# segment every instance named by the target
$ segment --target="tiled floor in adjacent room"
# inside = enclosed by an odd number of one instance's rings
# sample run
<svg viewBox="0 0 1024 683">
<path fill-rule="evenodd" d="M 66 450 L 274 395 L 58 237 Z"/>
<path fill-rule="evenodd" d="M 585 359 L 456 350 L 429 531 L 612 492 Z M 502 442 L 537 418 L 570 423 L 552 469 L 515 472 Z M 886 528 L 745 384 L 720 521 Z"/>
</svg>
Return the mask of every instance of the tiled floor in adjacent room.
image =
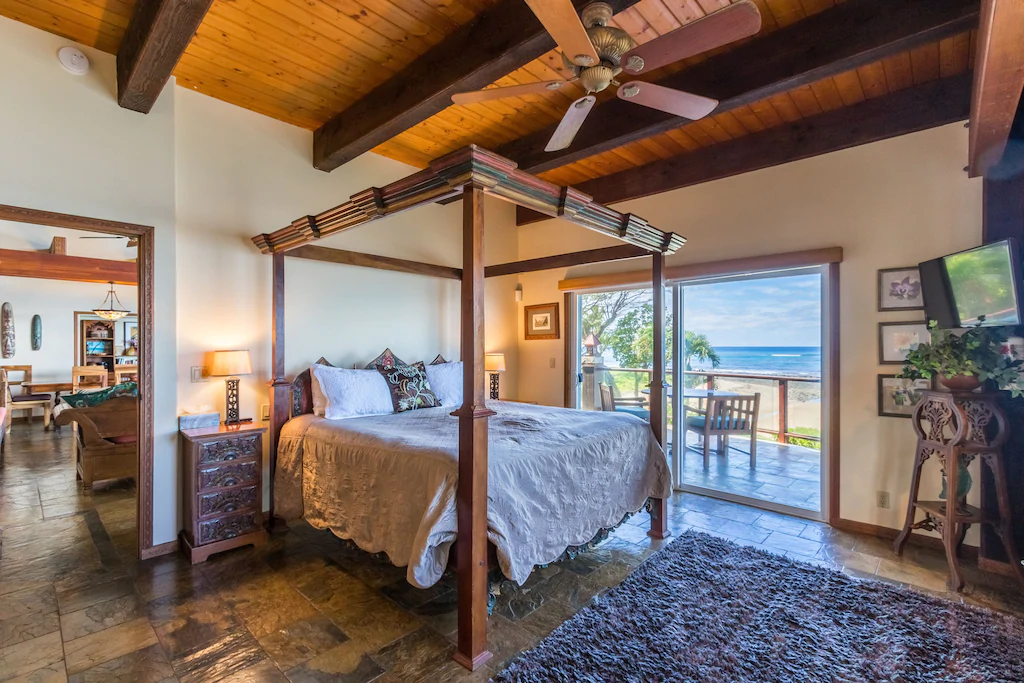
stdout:
<svg viewBox="0 0 1024 683">
<path fill-rule="evenodd" d="M 426 591 L 407 585 L 404 570 L 347 547 L 331 535 L 300 522 L 259 549 L 238 549 L 193 567 L 176 554 L 145 562 L 134 561 L 133 492 L 121 486 L 84 495 L 75 486 L 69 431 L 46 434 L 39 424 L 17 424 L 0 473 L 0 526 L 4 527 L 0 563 L 0 681 L 89 681 L 146 683 L 160 681 L 305 682 L 484 681 L 518 653 L 533 645 L 574 612 L 618 583 L 661 545 L 647 538 L 645 515 L 636 515 L 595 552 L 533 573 L 525 587 L 502 595 L 488 626 L 494 658 L 488 667 L 470 675 L 451 661 L 456 623 L 454 583 L 448 579 Z M 675 534 L 693 528 L 865 577 L 871 576 L 962 599 L 945 591 L 945 563 L 940 553 L 911 547 L 904 558 L 895 558 L 887 541 L 837 532 L 826 526 L 693 495 L 676 495 L 670 505 L 670 525 Z M 1024 597 L 1008 582 L 968 571 L 974 587 L 964 600 L 1024 614 Z"/>
</svg>

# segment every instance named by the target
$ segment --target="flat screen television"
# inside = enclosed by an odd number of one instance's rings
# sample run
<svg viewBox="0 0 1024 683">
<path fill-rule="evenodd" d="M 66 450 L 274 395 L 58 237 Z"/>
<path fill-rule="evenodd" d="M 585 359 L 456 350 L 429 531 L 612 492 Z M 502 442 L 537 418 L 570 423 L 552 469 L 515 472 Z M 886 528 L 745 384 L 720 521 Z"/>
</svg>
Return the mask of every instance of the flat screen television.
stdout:
<svg viewBox="0 0 1024 683">
<path fill-rule="evenodd" d="M 926 315 L 929 320 L 936 320 L 941 327 L 966 327 L 981 324 L 985 326 L 1014 326 L 1024 323 L 1021 297 L 1024 284 L 1021 273 L 1020 253 L 1015 240 L 1006 239 L 919 264 Z"/>
</svg>

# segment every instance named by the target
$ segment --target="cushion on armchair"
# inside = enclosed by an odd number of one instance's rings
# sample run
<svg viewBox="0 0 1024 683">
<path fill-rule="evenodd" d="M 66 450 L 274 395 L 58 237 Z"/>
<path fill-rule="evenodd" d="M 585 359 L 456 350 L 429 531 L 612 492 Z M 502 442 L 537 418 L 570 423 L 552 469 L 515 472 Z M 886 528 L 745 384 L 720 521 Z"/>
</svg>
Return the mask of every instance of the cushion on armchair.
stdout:
<svg viewBox="0 0 1024 683">
<path fill-rule="evenodd" d="M 48 401 L 52 400 L 52 394 L 22 394 L 11 397 L 12 402 L 25 402 Z"/>
</svg>

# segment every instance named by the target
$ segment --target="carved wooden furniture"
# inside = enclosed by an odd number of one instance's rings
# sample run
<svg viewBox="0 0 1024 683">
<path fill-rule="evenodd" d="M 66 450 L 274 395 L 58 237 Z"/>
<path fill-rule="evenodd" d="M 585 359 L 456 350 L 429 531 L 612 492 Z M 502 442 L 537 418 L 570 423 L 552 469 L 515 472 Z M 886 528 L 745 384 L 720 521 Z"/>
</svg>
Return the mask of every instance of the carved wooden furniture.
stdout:
<svg viewBox="0 0 1024 683">
<path fill-rule="evenodd" d="M 370 188 L 351 197 L 347 202 L 315 215 L 302 216 L 278 231 L 253 236 L 252 241 L 263 253 L 272 255 L 273 321 L 270 439 L 271 475 L 271 525 L 273 521 L 273 483 L 280 432 L 290 413 L 290 381 L 285 377 L 284 324 L 285 256 L 292 250 L 304 252 L 298 257 L 352 263 L 353 254 L 305 244 L 413 208 L 461 198 L 463 206 L 462 269 L 442 268 L 437 265 L 363 255 L 358 265 L 462 279 L 461 355 L 464 365 L 464 404 L 452 414 L 459 418 L 458 542 L 458 627 L 456 661 L 472 670 L 492 657 L 486 649 L 487 588 L 487 418 L 494 413 L 485 406 L 486 386 L 484 367 L 484 197 L 485 193 L 601 233 L 641 248 L 651 256 L 654 305 L 654 364 L 651 387 L 651 428 L 662 447 L 666 442 L 664 271 L 665 253 L 675 253 L 686 241 L 681 236 L 655 228 L 638 216 L 620 213 L 569 187 L 561 187 L 520 170 L 515 162 L 472 145 L 431 161 L 426 169 L 381 188 Z M 652 538 L 668 537 L 666 500 L 650 500 Z M 544 263 L 521 262 L 490 267 L 491 273 L 533 271 L 553 267 Z M 630 249 L 606 260 L 637 257 L 636 250 Z M 582 252 L 579 262 L 595 262 L 593 253 Z"/>
<path fill-rule="evenodd" d="M 64 409 L 55 419 L 57 425 L 78 424 L 75 433 L 77 475 L 86 489 L 91 489 L 96 481 L 127 478 L 137 478 L 138 462 L 138 398 L 123 396 L 110 399 L 96 406 Z"/>
<path fill-rule="evenodd" d="M 9 365 L 1 367 L 8 373 L 8 383 L 11 388 L 12 400 L 11 410 L 28 410 L 28 418 L 31 423 L 34 408 L 41 408 L 43 412 L 44 429 L 49 430 L 51 418 L 53 397 L 49 394 L 39 393 L 30 393 L 28 386 L 32 384 L 32 365 Z M 17 373 L 21 378 L 16 380 L 11 377 L 11 373 Z M 21 387 L 19 392 L 15 392 L 13 387 Z"/>
<path fill-rule="evenodd" d="M 74 366 L 72 369 L 72 391 L 77 393 L 83 389 L 107 388 L 109 383 L 108 372 L 104 366 L 95 365 L 97 366 Z"/>
<path fill-rule="evenodd" d="M 646 402 L 643 398 L 632 399 L 616 398 L 613 391 L 612 387 L 603 383 L 599 383 L 599 388 L 601 400 L 601 407 L 602 411 L 623 412 L 637 416 L 646 421 L 650 420 L 650 411 L 645 408 Z"/>
<path fill-rule="evenodd" d="M 183 471 L 182 500 L 184 527 L 180 535 L 182 550 L 192 563 L 204 562 L 211 554 L 250 544 L 259 544 L 266 540 L 267 534 L 263 527 L 262 496 L 262 468 L 263 436 L 267 427 L 243 424 L 181 430 L 182 462 Z"/>
<path fill-rule="evenodd" d="M 116 353 L 115 344 L 115 323 L 107 320 L 81 320 L 79 324 L 81 328 L 78 337 L 81 346 L 78 357 L 84 365 L 100 365 L 108 371 L 113 371 Z"/>
<path fill-rule="evenodd" d="M 960 549 L 967 531 L 972 524 L 987 525 L 998 535 L 1007 553 L 1013 573 L 1024 588 L 1024 572 L 1013 535 L 1003 447 L 1009 435 L 1007 420 L 995 393 L 951 392 L 925 391 L 913 415 L 913 425 L 918 436 L 906 522 L 894 545 L 895 553 L 901 554 L 913 530 L 922 529 L 941 532 L 950 571 L 948 586 L 959 592 L 965 585 L 959 562 Z M 959 496 L 961 467 L 965 468 L 977 457 L 991 474 L 998 503 L 996 512 L 989 512 L 967 504 L 965 495 Z M 932 456 L 936 458 L 946 478 L 946 500 L 919 500 L 920 477 L 923 466 Z M 924 514 L 923 520 L 915 521 L 918 509 Z"/>
<path fill-rule="evenodd" d="M 729 436 L 733 434 L 749 435 L 750 443 L 750 468 L 756 467 L 757 422 L 759 411 L 760 392 L 750 395 L 717 395 L 709 393 L 706 399 L 707 403 L 706 410 L 687 408 L 687 412 L 696 414 L 685 418 L 685 429 L 703 435 L 703 446 L 704 468 L 708 469 L 710 465 L 710 443 L 712 435 L 718 438 L 718 452 L 727 453 Z"/>
</svg>

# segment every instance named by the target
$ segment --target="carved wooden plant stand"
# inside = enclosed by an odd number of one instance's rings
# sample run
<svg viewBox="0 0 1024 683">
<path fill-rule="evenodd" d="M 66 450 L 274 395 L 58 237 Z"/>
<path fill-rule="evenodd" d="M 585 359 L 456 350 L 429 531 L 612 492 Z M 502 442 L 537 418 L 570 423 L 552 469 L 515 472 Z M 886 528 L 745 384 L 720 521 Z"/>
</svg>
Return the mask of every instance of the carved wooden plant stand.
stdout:
<svg viewBox="0 0 1024 683">
<path fill-rule="evenodd" d="M 1009 436 L 1005 414 L 998 404 L 998 395 L 994 393 L 948 392 L 926 391 L 913 416 L 913 424 L 918 436 L 906 522 L 894 545 L 895 552 L 900 556 L 914 528 L 941 532 L 950 571 L 948 586 L 953 590 L 962 591 L 964 582 L 959 563 L 960 548 L 970 524 L 990 524 L 1002 541 L 1017 579 L 1024 588 L 1024 573 L 1010 527 L 1010 507 L 1003 458 L 1003 446 Z M 976 457 L 991 470 L 998 504 L 998 515 L 967 504 L 966 496 L 958 498 L 959 463 L 966 468 Z M 937 457 L 946 477 L 947 500 L 918 500 L 921 470 L 925 462 L 933 456 Z M 914 522 L 918 508 L 924 513 L 924 519 Z"/>
</svg>

